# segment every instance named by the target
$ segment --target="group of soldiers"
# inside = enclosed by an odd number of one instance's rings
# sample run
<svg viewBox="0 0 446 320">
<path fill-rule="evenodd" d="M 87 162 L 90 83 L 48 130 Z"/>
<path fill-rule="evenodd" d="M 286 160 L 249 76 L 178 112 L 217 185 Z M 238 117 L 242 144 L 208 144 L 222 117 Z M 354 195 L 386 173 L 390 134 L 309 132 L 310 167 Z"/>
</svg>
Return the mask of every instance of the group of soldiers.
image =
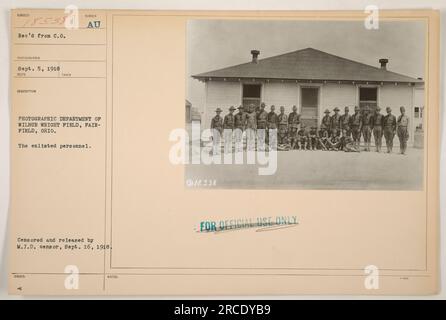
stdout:
<svg viewBox="0 0 446 320">
<path fill-rule="evenodd" d="M 387 153 L 392 153 L 394 137 L 397 133 L 400 143 L 400 153 L 405 155 L 407 147 L 409 119 L 405 114 L 405 107 L 400 107 L 401 114 L 396 118 L 389 107 L 386 108 L 386 115 L 381 114 L 379 105 L 373 111 L 369 106 L 365 106 L 361 112 L 359 107 L 355 105 L 353 114 L 349 114 L 349 107 L 345 107 L 344 114 L 340 115 L 337 106 L 333 110 L 334 114 L 330 115 L 330 110 L 326 109 L 319 128 L 307 126 L 302 122 L 296 106 L 293 106 L 291 114 L 286 115 L 284 106 L 281 105 L 279 115 L 275 111 L 275 106 L 271 105 L 269 112 L 265 111 L 265 103 L 261 104 L 257 109 L 252 103 L 246 110 L 243 106 L 238 106 L 238 113 L 234 114 L 236 107 L 230 106 L 228 114 L 222 117 L 220 108 L 216 109 L 216 115 L 211 122 L 211 128 L 213 132 L 213 144 L 219 149 L 221 135 L 225 139 L 225 150 L 232 149 L 232 142 L 234 138 L 237 146 L 243 145 L 243 133 L 246 132 L 247 140 L 247 148 L 252 150 L 256 146 L 249 141 L 257 141 L 257 148 L 264 151 L 265 145 L 276 146 L 278 150 L 330 150 L 352 152 L 360 152 L 360 141 L 362 135 L 364 142 L 364 151 L 370 151 L 372 133 L 375 141 L 376 152 L 381 152 L 383 135 L 386 141 Z"/>
</svg>

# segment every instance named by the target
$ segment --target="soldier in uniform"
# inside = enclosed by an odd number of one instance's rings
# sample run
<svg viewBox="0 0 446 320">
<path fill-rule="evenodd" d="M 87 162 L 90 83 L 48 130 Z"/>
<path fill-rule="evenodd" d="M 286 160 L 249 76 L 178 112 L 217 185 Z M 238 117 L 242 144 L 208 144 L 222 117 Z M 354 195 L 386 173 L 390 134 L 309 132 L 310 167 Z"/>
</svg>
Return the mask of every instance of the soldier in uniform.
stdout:
<svg viewBox="0 0 446 320">
<path fill-rule="evenodd" d="M 234 136 L 236 144 L 236 151 L 240 153 L 243 149 L 243 131 L 245 130 L 246 126 L 246 115 L 244 112 L 244 107 L 240 105 L 238 108 L 238 112 L 234 117 Z"/>
<path fill-rule="evenodd" d="M 345 112 L 340 118 L 340 127 L 342 134 L 343 137 L 351 137 L 350 120 L 351 117 L 349 113 L 349 108 L 347 105 L 344 110 L 345 110 Z"/>
<path fill-rule="evenodd" d="M 386 110 L 387 114 L 388 115 L 384 116 L 383 122 L 383 126 L 384 136 L 386 141 L 387 153 L 392 153 L 393 145 L 393 140 L 395 135 L 396 127 L 396 120 L 395 116 L 391 114 L 391 108 L 387 106 Z"/>
<path fill-rule="evenodd" d="M 319 140 L 320 146 L 322 150 L 327 151 L 330 149 L 329 137 L 328 130 L 323 129 L 321 130 L 320 131 L 320 136 Z"/>
<path fill-rule="evenodd" d="M 340 131 L 340 120 L 339 109 L 340 108 L 336 107 L 334 109 L 334 115 L 331 117 L 330 122 L 330 126 L 331 136 L 335 137 L 337 136 L 339 131 Z"/>
<path fill-rule="evenodd" d="M 352 137 L 356 148 L 359 149 L 361 135 L 362 125 L 362 120 L 361 115 L 359 112 L 359 107 L 355 106 L 354 110 L 355 112 L 350 118 L 350 122 L 349 126 L 351 130 Z"/>
<path fill-rule="evenodd" d="M 368 106 L 367 105 L 364 109 L 364 114 L 362 118 L 362 133 L 364 138 L 365 150 L 366 151 L 370 151 L 371 138 L 371 134 L 373 122 L 372 119 L 372 115 Z"/>
<path fill-rule="evenodd" d="M 268 114 L 265 110 L 265 105 L 263 102 L 260 107 L 260 111 L 257 115 L 257 135 L 258 141 L 257 139 L 258 145 L 258 150 L 265 150 L 265 143 L 267 127 L 267 122 Z"/>
<path fill-rule="evenodd" d="M 250 111 L 247 113 L 246 130 L 247 142 L 247 146 L 248 150 L 252 151 L 255 149 L 256 137 L 257 121 L 257 117 L 254 104 L 251 104 L 248 109 Z"/>
<path fill-rule="evenodd" d="M 224 117 L 224 121 L 223 123 L 224 129 L 228 129 L 233 130 L 235 126 L 235 118 L 234 111 L 236 110 L 234 106 L 231 106 L 229 109 L 229 114 L 228 114 Z"/>
<path fill-rule="evenodd" d="M 221 137 L 223 130 L 223 120 L 220 114 L 223 111 L 219 108 L 217 108 L 215 112 L 218 113 L 213 117 L 211 121 L 211 126 L 213 142 L 213 153 L 215 154 L 219 154 L 221 150 L 220 151 L 221 146 L 220 145 Z"/>
<path fill-rule="evenodd" d="M 342 143 L 343 149 L 345 152 L 360 152 L 359 148 L 357 148 L 352 138 L 348 136 L 344 136 L 340 139 L 343 139 Z"/>
<path fill-rule="evenodd" d="M 373 134 L 376 148 L 376 152 L 381 152 L 382 142 L 383 131 L 383 127 L 384 115 L 383 116 L 380 112 L 381 108 L 377 105 L 375 115 L 374 113 L 372 121 L 373 129 Z"/>
<path fill-rule="evenodd" d="M 340 133 L 338 130 L 337 134 L 333 134 L 330 138 L 328 138 L 327 142 L 329 146 L 329 149 L 332 150 L 337 151 L 342 150 L 342 142 L 340 134 Z"/>
<path fill-rule="evenodd" d="M 308 138 L 306 130 L 306 127 L 303 123 L 298 131 L 296 136 L 296 140 L 295 145 L 296 145 L 296 149 L 305 150 L 309 149 L 308 148 Z"/>
<path fill-rule="evenodd" d="M 316 131 L 316 149 L 321 150 L 325 150 L 325 146 L 322 140 L 324 132 L 325 131 L 317 128 Z"/>
<path fill-rule="evenodd" d="M 309 134 L 309 139 L 310 147 L 312 150 L 316 150 L 318 142 L 318 134 L 317 127 L 311 127 Z"/>
<path fill-rule="evenodd" d="M 298 145 L 297 142 L 297 134 L 299 129 L 300 121 L 300 116 L 297 112 L 297 107 L 294 105 L 292 109 L 293 111 L 289 114 L 288 119 L 289 129 L 288 127 L 289 133 L 289 141 L 291 145 L 292 150 L 293 149 Z"/>
<path fill-rule="evenodd" d="M 263 102 L 255 108 L 256 115 L 259 115 L 260 112 L 266 108 L 266 106 L 264 102 Z"/>
<path fill-rule="evenodd" d="M 331 120 L 330 113 L 329 109 L 327 109 L 324 111 L 325 115 L 322 119 L 321 124 L 321 130 L 325 130 L 325 131 L 329 132 L 331 128 Z"/>
<path fill-rule="evenodd" d="M 285 115 L 285 110 L 284 106 L 280 106 L 280 113 L 278 116 L 278 144 L 281 145 L 286 144 L 288 143 L 287 139 L 288 127 L 288 118 L 286 114 Z"/>
<path fill-rule="evenodd" d="M 402 114 L 398 117 L 397 124 L 397 132 L 400 143 L 400 152 L 401 154 L 405 154 L 407 147 L 407 142 L 409 138 L 409 133 L 408 129 L 409 123 L 409 119 L 405 114 L 405 109 L 402 105 L 400 108 L 400 113 Z"/>
<path fill-rule="evenodd" d="M 238 113 L 234 115 L 235 119 L 235 128 L 238 128 L 242 130 L 243 132 L 246 128 L 246 123 L 247 117 L 245 112 L 245 108 L 241 105 L 236 109 L 238 109 Z"/>
<path fill-rule="evenodd" d="M 271 104 L 270 111 L 268 114 L 267 120 L 268 136 L 267 134 L 268 144 L 271 146 L 276 146 L 277 148 L 277 136 L 278 120 L 278 116 L 275 112 L 275 106 Z"/>
<path fill-rule="evenodd" d="M 233 131 L 235 127 L 235 117 L 233 113 L 234 113 L 235 108 L 236 107 L 232 106 L 229 109 L 229 114 L 227 114 L 224 118 L 223 124 L 224 134 L 224 146 L 225 144 L 224 151 L 226 153 L 232 153 L 232 147 Z"/>
</svg>

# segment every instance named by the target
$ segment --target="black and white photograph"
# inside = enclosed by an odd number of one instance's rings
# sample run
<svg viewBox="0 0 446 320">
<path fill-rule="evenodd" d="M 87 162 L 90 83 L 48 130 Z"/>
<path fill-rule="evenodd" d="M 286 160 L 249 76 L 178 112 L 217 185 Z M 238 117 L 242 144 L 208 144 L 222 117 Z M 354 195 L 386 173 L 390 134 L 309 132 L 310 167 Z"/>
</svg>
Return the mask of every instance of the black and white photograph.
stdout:
<svg viewBox="0 0 446 320">
<path fill-rule="evenodd" d="M 426 25 L 422 20 L 382 20 L 374 27 L 369 26 L 362 20 L 345 21 L 313 20 L 192 20 L 187 25 L 186 125 L 190 159 L 185 170 L 185 185 L 190 188 L 263 189 L 422 190 L 424 178 L 424 128 L 428 124 L 423 116 L 425 103 Z"/>
</svg>

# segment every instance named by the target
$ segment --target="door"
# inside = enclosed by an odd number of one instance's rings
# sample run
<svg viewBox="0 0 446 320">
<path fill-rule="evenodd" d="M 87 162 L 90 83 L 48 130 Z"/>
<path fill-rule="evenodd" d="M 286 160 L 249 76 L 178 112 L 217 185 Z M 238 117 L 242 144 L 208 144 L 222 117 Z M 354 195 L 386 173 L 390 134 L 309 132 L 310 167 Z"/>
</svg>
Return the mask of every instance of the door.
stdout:
<svg viewBox="0 0 446 320">
<path fill-rule="evenodd" d="M 319 93 L 319 87 L 301 87 L 301 123 L 305 124 L 305 126 L 317 127 L 318 115 Z"/>
</svg>

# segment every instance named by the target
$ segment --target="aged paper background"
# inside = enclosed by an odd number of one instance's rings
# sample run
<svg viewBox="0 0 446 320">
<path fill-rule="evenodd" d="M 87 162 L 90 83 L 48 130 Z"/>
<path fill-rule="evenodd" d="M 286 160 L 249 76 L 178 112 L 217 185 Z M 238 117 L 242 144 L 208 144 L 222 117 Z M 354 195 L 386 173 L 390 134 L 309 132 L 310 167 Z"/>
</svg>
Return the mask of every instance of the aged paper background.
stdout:
<svg viewBox="0 0 446 320">
<path fill-rule="evenodd" d="M 16 294 L 270 294 L 324 293 L 337 294 L 355 293 L 370 294 L 431 294 L 437 291 L 438 167 L 439 151 L 438 128 L 438 16 L 432 11 L 382 12 L 382 17 L 388 19 L 424 19 L 429 23 L 427 88 L 426 181 L 424 191 L 348 191 L 184 190 L 184 167 L 170 164 L 167 156 L 172 143 L 167 140 L 171 129 L 184 126 L 185 68 L 185 26 L 189 18 L 250 19 L 314 19 L 314 12 L 294 12 L 178 12 L 94 11 L 104 23 L 105 36 L 86 40 L 105 43 L 106 71 L 100 64 L 88 68 L 106 77 L 87 82 L 71 79 L 69 86 L 64 82 L 26 82 L 33 79 L 12 79 L 11 148 L 12 155 L 11 246 L 18 236 L 90 237 L 98 243 L 112 244 L 112 250 L 32 253 L 11 249 L 10 291 Z M 88 114 L 105 118 L 102 129 L 81 137 L 94 147 L 90 150 L 61 152 L 28 150 L 19 150 L 14 146 L 24 139 L 16 134 L 16 116 L 53 114 L 57 105 L 58 113 Z M 201 234 L 194 231 L 202 220 L 296 214 L 300 223 L 296 228 L 266 232 L 247 230 L 217 234 Z M 380 289 L 375 292 L 364 289 L 364 267 L 372 263 L 381 269 Z M 81 272 L 80 289 L 75 292 L 64 289 L 65 265 L 76 264 Z M 318 19 L 362 19 L 365 14 L 356 12 L 318 13 Z M 40 94 L 32 98 L 14 95 L 15 88 L 26 85 L 37 87 Z M 68 132 L 52 138 L 62 144 L 73 137 Z M 372 197 L 382 200 L 375 208 L 364 206 Z M 299 207 L 287 206 L 290 197 L 299 202 Z M 22 48 L 18 45 L 12 48 L 12 60 Z M 41 141 L 38 137 L 26 137 L 29 143 Z M 337 204 L 349 202 L 350 206 L 337 209 Z M 13 11 L 12 23 L 21 23 L 15 16 Z M 62 103 L 53 99 L 67 97 Z M 37 11 L 32 14 L 49 14 Z"/>
</svg>

